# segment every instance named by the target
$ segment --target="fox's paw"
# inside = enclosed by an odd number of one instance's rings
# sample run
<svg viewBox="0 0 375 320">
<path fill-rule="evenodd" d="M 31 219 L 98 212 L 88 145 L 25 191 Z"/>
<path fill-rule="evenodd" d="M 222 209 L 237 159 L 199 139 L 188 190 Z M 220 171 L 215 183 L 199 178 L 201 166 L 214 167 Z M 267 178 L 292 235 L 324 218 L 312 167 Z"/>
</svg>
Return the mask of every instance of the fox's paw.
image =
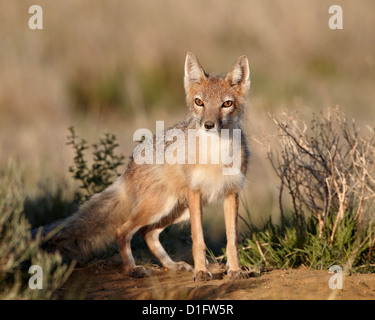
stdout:
<svg viewBox="0 0 375 320">
<path fill-rule="evenodd" d="M 194 269 L 191 265 L 183 261 L 181 261 L 177 263 L 178 269 L 179 270 L 187 271 L 192 272 Z"/>
<path fill-rule="evenodd" d="M 132 267 L 128 269 L 127 268 L 127 272 L 130 277 L 139 278 L 149 277 L 150 274 L 149 273 L 143 266 L 134 266 L 136 267 Z"/>
<path fill-rule="evenodd" d="M 249 274 L 241 270 L 233 270 L 235 271 L 230 270 L 227 272 L 227 276 L 229 280 L 236 280 L 247 279 L 249 278 Z"/>
<path fill-rule="evenodd" d="M 196 281 L 208 281 L 212 279 L 213 279 L 213 277 L 211 273 L 207 270 L 199 270 L 194 272 L 193 280 Z"/>
<path fill-rule="evenodd" d="M 188 271 L 192 272 L 193 271 L 193 267 L 189 264 L 183 261 L 181 261 L 175 264 L 175 268 L 174 270 L 184 271 Z"/>
<path fill-rule="evenodd" d="M 187 263 L 183 261 L 179 261 L 181 262 L 174 262 L 166 264 L 164 264 L 164 267 L 169 270 L 180 271 L 193 271 L 193 267 Z"/>
</svg>

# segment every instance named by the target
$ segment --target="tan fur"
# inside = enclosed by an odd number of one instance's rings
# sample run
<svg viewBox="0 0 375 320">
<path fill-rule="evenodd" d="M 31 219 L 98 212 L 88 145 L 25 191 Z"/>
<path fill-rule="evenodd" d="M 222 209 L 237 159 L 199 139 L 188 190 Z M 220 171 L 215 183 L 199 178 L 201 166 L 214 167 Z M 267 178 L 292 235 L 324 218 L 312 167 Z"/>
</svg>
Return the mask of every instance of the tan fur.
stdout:
<svg viewBox="0 0 375 320">
<path fill-rule="evenodd" d="M 237 235 L 238 194 L 243 185 L 247 169 L 248 153 L 245 136 L 241 131 L 241 171 L 235 175 L 223 176 L 223 170 L 227 165 L 221 162 L 215 164 L 210 160 L 205 164 L 199 164 L 199 154 L 206 151 L 199 139 L 195 139 L 195 164 L 166 164 L 137 164 L 132 158 L 126 171 L 113 185 L 103 192 L 94 196 L 80 208 L 79 212 L 67 220 L 67 225 L 53 240 L 61 251 L 77 259 L 84 259 L 94 250 L 100 249 L 117 236 L 120 251 L 126 271 L 133 276 L 144 276 L 148 274 L 143 267 L 135 265 L 131 250 L 130 242 L 134 233 L 140 230 L 152 252 L 166 268 L 192 270 L 191 266 L 184 262 L 177 263 L 172 261 L 159 242 L 159 235 L 168 225 L 189 219 L 190 215 L 193 242 L 194 274 L 198 280 L 208 280 L 211 276 L 207 269 L 205 255 L 206 248 L 203 237 L 202 218 L 202 206 L 207 202 L 225 198 L 224 205 L 227 239 L 228 273 L 231 278 L 243 277 L 238 261 Z M 247 58 L 243 56 L 239 58 L 226 77 L 217 75 L 213 76 L 207 74 L 200 65 L 192 53 L 188 53 L 186 58 L 184 83 L 189 114 L 184 120 L 173 127 L 187 133 L 189 129 L 200 129 L 205 132 L 207 124 L 213 124 L 218 133 L 223 129 L 241 129 L 241 120 L 244 112 L 246 96 L 250 86 L 249 70 Z M 223 108 L 223 103 L 228 100 L 233 101 L 232 107 Z M 204 107 L 198 106 L 195 102 L 198 97 L 204 104 Z M 208 142 L 207 148 L 221 148 L 217 145 Z M 172 143 L 166 143 L 165 149 Z M 188 146 L 187 138 L 184 143 Z M 188 161 L 187 152 L 185 156 Z"/>
</svg>

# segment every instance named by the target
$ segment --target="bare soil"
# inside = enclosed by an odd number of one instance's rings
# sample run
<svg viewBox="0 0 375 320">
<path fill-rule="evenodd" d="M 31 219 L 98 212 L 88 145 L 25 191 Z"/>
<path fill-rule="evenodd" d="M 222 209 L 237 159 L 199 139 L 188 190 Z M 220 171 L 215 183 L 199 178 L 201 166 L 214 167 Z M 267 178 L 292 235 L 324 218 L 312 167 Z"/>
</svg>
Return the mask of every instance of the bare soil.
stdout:
<svg viewBox="0 0 375 320">
<path fill-rule="evenodd" d="M 210 300 L 221 299 L 239 300 L 268 299 L 347 299 L 351 300 L 360 299 L 375 299 L 375 274 L 353 274 L 344 277 L 342 290 L 330 290 L 328 282 L 331 276 L 328 271 L 312 270 L 302 267 L 297 269 L 273 270 L 259 274 L 248 279 L 232 281 L 227 279 L 219 265 L 210 265 L 210 270 L 214 276 L 213 280 L 202 282 L 194 282 L 190 272 L 178 271 L 168 271 L 156 266 L 147 266 L 151 274 L 149 278 L 131 278 L 123 273 L 121 263 L 101 261 L 85 267 L 76 268 L 66 283 L 57 290 L 55 298 L 60 299 L 87 299 L 91 300 L 114 299 L 138 300 L 147 299 L 155 300 L 178 299 L 206 299 Z"/>
</svg>

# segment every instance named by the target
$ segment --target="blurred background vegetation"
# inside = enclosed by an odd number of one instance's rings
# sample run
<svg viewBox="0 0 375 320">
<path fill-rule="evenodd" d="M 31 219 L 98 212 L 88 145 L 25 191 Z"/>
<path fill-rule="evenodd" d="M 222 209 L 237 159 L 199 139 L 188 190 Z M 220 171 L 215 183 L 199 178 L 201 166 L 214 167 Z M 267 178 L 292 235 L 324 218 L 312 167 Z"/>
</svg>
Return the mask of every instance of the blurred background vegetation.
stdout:
<svg viewBox="0 0 375 320">
<path fill-rule="evenodd" d="M 242 196 L 255 223 L 279 218 L 277 178 L 266 160 L 266 152 L 256 141 L 263 137 L 275 135 L 276 131 L 268 113 L 281 113 L 286 107 L 310 118 L 314 112 L 338 105 L 349 118 L 355 117 L 359 127 L 374 126 L 375 74 L 375 2 L 368 0 L 334 2 L 299 0 L 268 1 L 240 0 L 233 2 L 222 0 L 193 1 L 151 0 L 130 1 L 118 0 L 7 1 L 0 8 L 0 172 L 4 172 L 11 157 L 21 172 L 27 207 L 33 226 L 50 221 L 73 210 L 74 195 L 79 185 L 72 178 L 69 168 L 73 164 L 74 151 L 67 143 L 68 127 L 74 126 L 78 134 L 91 145 L 106 133 L 116 134 L 121 154 L 130 155 L 136 143 L 132 141 L 134 130 L 147 127 L 155 132 L 155 120 L 164 120 L 167 127 L 182 119 L 185 113 L 183 81 L 183 65 L 187 50 L 194 52 L 207 71 L 226 73 L 239 55 L 246 54 L 250 62 L 252 85 L 248 102 L 245 126 L 249 139 L 252 156 L 248 181 Z M 328 9 L 331 4 L 341 5 L 344 13 L 344 30 L 331 30 L 328 26 Z M 44 30 L 28 29 L 29 8 L 33 3 L 43 7 Z M 215 223 L 206 224 L 207 231 L 224 243 L 224 229 Z M 222 214 L 211 215 L 209 220 L 223 222 Z"/>
</svg>

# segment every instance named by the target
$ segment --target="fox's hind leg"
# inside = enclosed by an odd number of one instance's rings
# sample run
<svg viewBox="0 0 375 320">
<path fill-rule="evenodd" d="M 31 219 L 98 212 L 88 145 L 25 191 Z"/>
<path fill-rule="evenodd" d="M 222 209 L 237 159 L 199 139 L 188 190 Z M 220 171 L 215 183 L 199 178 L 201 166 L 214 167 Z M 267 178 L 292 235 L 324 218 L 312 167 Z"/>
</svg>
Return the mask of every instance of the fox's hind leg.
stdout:
<svg viewBox="0 0 375 320">
<path fill-rule="evenodd" d="M 171 216 L 161 220 L 159 223 L 153 225 L 145 226 L 140 230 L 144 237 L 147 244 L 152 252 L 166 269 L 175 270 L 180 270 L 193 271 L 193 267 L 184 261 L 176 262 L 171 259 L 165 250 L 160 242 L 159 237 L 160 233 L 169 225 L 184 221 L 189 219 L 189 213 L 188 209 L 184 209 L 182 214 L 175 218 L 175 215 L 171 214 Z"/>
<path fill-rule="evenodd" d="M 130 276 L 139 278 L 143 277 L 147 277 L 149 274 L 143 266 L 136 266 L 134 258 L 132 254 L 131 247 L 130 243 L 133 236 L 143 225 L 138 223 L 136 219 L 130 219 L 120 227 L 116 231 L 118 239 L 119 249 L 123 261 L 124 267 L 125 272 Z"/>
</svg>

